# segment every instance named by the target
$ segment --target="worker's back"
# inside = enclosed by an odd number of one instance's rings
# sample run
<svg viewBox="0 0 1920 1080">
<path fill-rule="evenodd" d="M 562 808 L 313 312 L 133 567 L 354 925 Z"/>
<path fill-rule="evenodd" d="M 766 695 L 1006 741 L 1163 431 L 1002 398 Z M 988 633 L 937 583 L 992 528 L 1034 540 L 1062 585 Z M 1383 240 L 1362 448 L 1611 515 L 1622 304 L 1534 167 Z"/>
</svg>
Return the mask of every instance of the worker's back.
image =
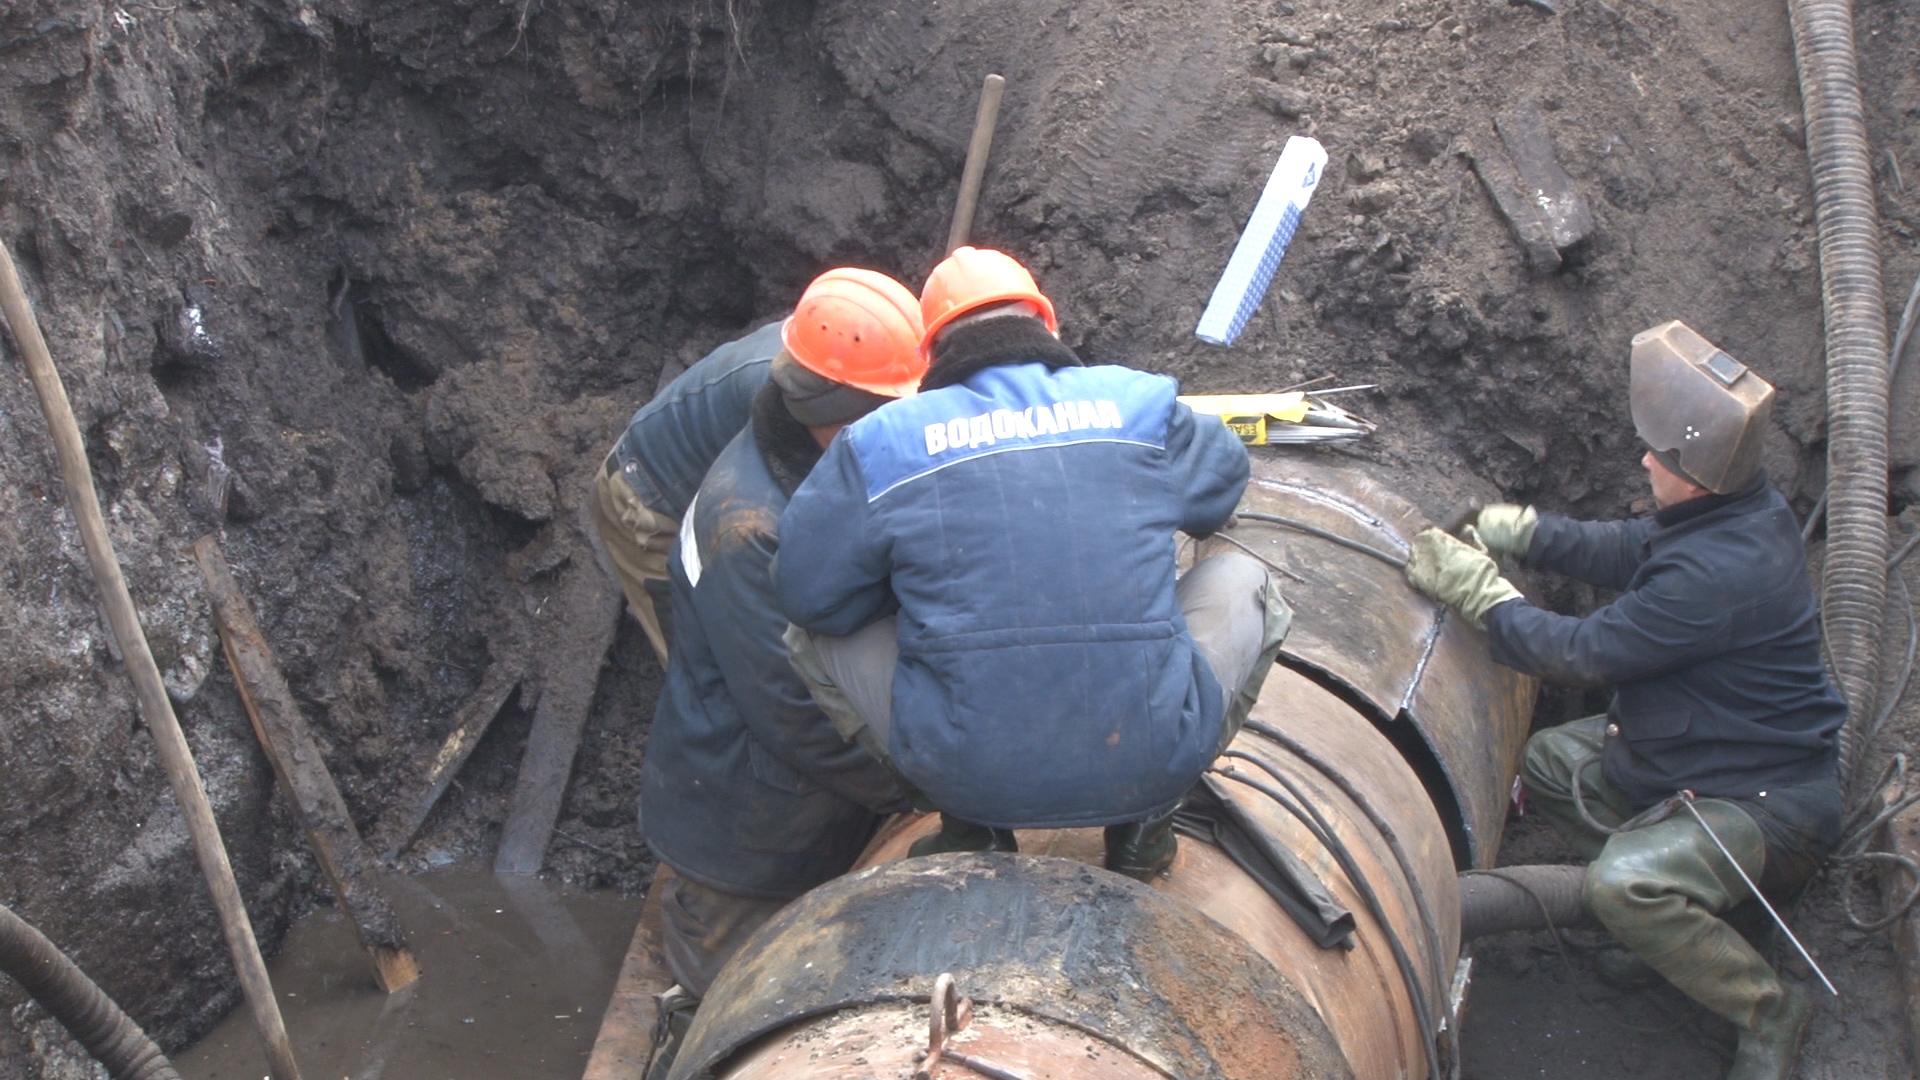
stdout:
<svg viewBox="0 0 1920 1080">
<path fill-rule="evenodd" d="M 1197 654 L 1175 599 L 1174 531 L 1212 532 L 1229 516 L 1245 485 L 1248 461 L 1243 447 L 1217 422 L 1196 423 L 1170 379 L 1118 367 L 1087 368 L 1037 362 L 988 365 L 962 381 L 889 404 L 846 429 L 798 492 L 784 521 L 780 597 L 788 616 L 812 631 L 844 635 L 886 614 L 891 599 L 898 600 L 900 661 L 894 680 L 890 745 L 897 768 L 943 810 L 982 824 L 1005 827 L 1093 825 L 1130 821 L 1179 799 L 1213 756 L 1221 735 L 1222 692 L 1206 661 Z"/>
</svg>

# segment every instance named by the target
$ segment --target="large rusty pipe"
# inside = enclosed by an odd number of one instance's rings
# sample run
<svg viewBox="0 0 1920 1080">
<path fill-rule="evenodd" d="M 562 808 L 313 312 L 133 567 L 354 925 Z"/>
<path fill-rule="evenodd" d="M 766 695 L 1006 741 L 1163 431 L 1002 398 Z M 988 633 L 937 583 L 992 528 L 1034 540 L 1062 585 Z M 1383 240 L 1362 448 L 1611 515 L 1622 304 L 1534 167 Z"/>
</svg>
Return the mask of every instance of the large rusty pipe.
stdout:
<svg viewBox="0 0 1920 1080">
<path fill-rule="evenodd" d="M 1328 539 L 1289 530 L 1244 529 L 1235 537 L 1305 581 L 1288 589 L 1295 627 L 1247 725 L 1215 765 L 1214 786 L 1240 819 L 1289 852 L 1353 920 L 1348 947 L 1326 946 L 1221 848 L 1187 837 L 1171 870 L 1147 887 L 1102 870 L 1100 829 L 1020 832 L 1021 854 L 906 858 L 910 842 L 938 827 L 931 817 L 883 832 L 855 872 L 802 897 L 765 927 L 715 982 L 677 1059 L 673 1077 L 771 1078 L 876 1075 L 980 1077 L 950 1054 L 986 1064 L 988 1076 L 1414 1079 L 1434 1075 L 1437 1042 L 1452 1037 L 1448 999 L 1462 950 L 1461 869 L 1491 865 L 1532 704 L 1533 683 L 1491 665 L 1481 637 L 1410 591 L 1391 566 Z M 1379 550 L 1402 551 L 1427 520 L 1364 473 L 1275 456 L 1258 456 L 1245 508 L 1285 516 Z M 972 1022 L 941 1052 L 928 1044 L 929 1003 L 942 973 L 976 1004 Z M 1493 915 L 1524 922 L 1495 899 Z"/>
</svg>

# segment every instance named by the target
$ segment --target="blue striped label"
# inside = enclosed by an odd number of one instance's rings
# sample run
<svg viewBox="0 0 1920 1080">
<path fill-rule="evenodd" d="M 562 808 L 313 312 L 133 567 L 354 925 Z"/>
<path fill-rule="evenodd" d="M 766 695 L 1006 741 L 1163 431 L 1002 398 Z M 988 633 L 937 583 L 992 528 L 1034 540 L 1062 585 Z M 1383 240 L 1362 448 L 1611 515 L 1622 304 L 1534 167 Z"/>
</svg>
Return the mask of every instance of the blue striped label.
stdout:
<svg viewBox="0 0 1920 1080">
<path fill-rule="evenodd" d="M 966 385 L 947 387 L 891 402 L 846 429 L 863 473 L 869 502 L 897 487 L 957 463 L 988 455 L 1092 442 L 1128 443 L 1164 449 L 1169 411 L 1178 388 L 1172 379 L 1118 367 L 1049 369 L 1039 363 L 991 369 L 973 377 Z"/>
</svg>

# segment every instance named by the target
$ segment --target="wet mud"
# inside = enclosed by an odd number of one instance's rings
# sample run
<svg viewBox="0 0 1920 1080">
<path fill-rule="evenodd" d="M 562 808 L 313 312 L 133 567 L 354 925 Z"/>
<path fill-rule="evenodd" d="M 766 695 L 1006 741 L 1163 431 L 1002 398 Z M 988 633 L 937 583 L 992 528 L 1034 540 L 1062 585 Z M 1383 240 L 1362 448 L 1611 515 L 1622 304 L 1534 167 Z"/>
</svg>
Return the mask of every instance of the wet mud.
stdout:
<svg viewBox="0 0 1920 1080">
<path fill-rule="evenodd" d="M 528 876 L 500 877 L 474 868 L 434 871 L 388 883 L 426 977 L 391 996 L 380 991 L 342 913 L 330 908 L 314 912 L 292 927 L 270 969 L 302 1075 L 332 1080 L 524 1080 L 531 1077 L 577 1077 L 585 1064 L 639 911 L 638 900 L 609 891 L 569 888 Z M 189 1050 L 172 1059 L 184 1080 L 254 1080 L 264 1073 L 266 1060 L 243 1009 L 235 1012 Z"/>
</svg>

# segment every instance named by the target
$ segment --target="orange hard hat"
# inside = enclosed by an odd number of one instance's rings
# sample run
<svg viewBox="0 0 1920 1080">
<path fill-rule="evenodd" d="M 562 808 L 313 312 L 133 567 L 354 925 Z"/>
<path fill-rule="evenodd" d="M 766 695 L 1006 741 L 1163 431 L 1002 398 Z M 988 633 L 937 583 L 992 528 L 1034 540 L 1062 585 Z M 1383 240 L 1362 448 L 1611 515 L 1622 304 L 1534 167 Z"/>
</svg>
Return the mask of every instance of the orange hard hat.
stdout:
<svg viewBox="0 0 1920 1080">
<path fill-rule="evenodd" d="M 914 393 L 927 365 L 918 351 L 923 329 L 920 306 L 908 288 L 887 274 L 858 268 L 833 268 L 811 282 L 782 329 L 782 343 L 788 353 L 803 366 L 821 376 L 855 388 L 892 398 Z"/>
<path fill-rule="evenodd" d="M 1058 326 L 1053 304 L 1039 290 L 1032 275 L 1016 260 L 1000 251 L 963 246 L 957 248 L 930 273 L 921 293 L 920 307 L 925 325 L 924 348 L 928 348 L 940 329 L 957 318 L 986 305 L 1012 301 L 1024 301 L 1034 304 L 1050 332 L 1058 333 Z"/>
</svg>

